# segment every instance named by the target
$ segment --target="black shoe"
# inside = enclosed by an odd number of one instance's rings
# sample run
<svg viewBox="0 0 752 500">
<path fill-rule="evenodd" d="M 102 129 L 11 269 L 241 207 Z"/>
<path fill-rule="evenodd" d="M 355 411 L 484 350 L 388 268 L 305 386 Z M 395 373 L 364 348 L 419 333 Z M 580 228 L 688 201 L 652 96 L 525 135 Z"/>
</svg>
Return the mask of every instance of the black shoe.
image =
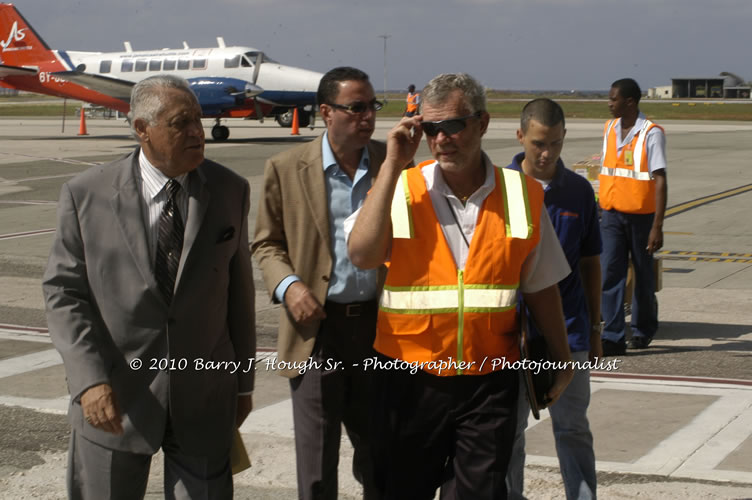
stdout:
<svg viewBox="0 0 752 500">
<path fill-rule="evenodd" d="M 628 348 L 632 350 L 637 349 L 644 349 L 648 347 L 652 339 L 644 336 L 633 336 L 630 340 L 628 344 Z"/>
<path fill-rule="evenodd" d="M 623 343 L 615 342 L 604 339 L 602 339 L 602 344 L 603 356 L 613 356 L 624 355 L 626 352 L 626 345 Z"/>
</svg>

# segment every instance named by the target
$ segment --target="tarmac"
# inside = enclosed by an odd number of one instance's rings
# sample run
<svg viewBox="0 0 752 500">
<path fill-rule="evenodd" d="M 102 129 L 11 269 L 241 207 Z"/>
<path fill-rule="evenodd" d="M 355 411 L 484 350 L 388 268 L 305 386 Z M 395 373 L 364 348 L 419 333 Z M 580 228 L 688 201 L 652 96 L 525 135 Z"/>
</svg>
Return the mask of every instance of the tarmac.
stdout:
<svg viewBox="0 0 752 500">
<path fill-rule="evenodd" d="M 749 152 L 750 122 L 664 122 L 668 139 L 669 214 L 664 226 L 662 291 L 658 292 L 660 329 L 650 348 L 631 352 L 592 372 L 589 418 L 594 436 L 599 498 L 752 498 L 752 218 L 748 216 L 752 186 Z M 123 120 L 88 120 L 88 136 L 76 136 L 77 123 L 67 123 L 63 133 L 59 119 L 0 119 L 0 430 L 0 499 L 64 498 L 68 426 L 64 415 L 68 402 L 63 365 L 46 332 L 40 283 L 55 228 L 55 206 L 61 184 L 77 172 L 126 153 L 135 145 Z M 254 394 L 254 411 L 240 429 L 253 467 L 235 476 L 236 498 L 296 499 L 292 414 L 287 381 L 266 367 L 274 358 L 278 306 L 272 305 L 254 263 L 259 344 L 257 384 Z M 207 157 L 231 167 L 251 182 L 252 210 L 248 220 L 253 229 L 265 158 L 317 135 L 322 131 L 303 129 L 298 137 L 270 122 L 230 121 L 231 139 L 224 143 L 207 142 Z M 540 421 L 532 420 L 527 432 L 526 494 L 531 498 L 564 498 L 549 418 L 544 410 Z M 600 153 L 602 121 L 569 119 L 563 157 L 568 166 Z M 496 165 L 505 166 L 520 148 L 513 134 L 518 124 L 511 120 L 493 120 L 483 146 Z M 350 472 L 352 451 L 345 436 L 341 445 L 340 498 L 359 498 L 360 490 Z M 161 456 L 156 455 L 146 498 L 161 498 Z M 378 120 L 375 138 L 383 140 L 395 120 Z M 424 143 L 416 158 L 429 157 Z"/>
</svg>

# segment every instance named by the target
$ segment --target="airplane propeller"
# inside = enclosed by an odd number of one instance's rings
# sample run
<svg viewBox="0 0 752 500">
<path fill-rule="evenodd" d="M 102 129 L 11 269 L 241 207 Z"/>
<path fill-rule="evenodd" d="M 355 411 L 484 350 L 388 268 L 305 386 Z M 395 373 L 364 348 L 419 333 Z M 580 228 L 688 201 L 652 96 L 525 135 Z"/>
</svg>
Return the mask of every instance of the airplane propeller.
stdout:
<svg viewBox="0 0 752 500">
<path fill-rule="evenodd" d="M 256 56 L 256 59 L 254 67 L 254 71 L 252 77 L 252 84 L 255 86 L 259 73 L 261 65 L 263 61 L 263 53 L 259 51 Z M 254 109 L 255 115 L 259 120 L 260 123 L 263 123 L 264 117 L 259 101 L 254 96 Z"/>
</svg>

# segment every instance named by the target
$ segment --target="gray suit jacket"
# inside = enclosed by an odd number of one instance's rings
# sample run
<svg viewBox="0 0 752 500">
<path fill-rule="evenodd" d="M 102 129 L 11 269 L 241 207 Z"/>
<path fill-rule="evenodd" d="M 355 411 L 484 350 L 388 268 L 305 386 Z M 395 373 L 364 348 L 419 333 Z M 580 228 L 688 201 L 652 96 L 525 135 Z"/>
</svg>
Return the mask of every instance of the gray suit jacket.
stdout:
<svg viewBox="0 0 752 500">
<path fill-rule="evenodd" d="M 69 415 L 73 428 L 86 438 L 108 448 L 152 455 L 162 444 L 168 412 L 175 436 L 185 453 L 211 456 L 228 453 L 234 429 L 237 393 L 253 390 L 253 371 L 243 373 L 255 351 L 254 294 L 248 242 L 249 185 L 245 179 L 208 159 L 190 174 L 189 207 L 174 297 L 169 307 L 158 289 L 148 249 L 139 190 L 135 179 L 139 150 L 110 164 L 89 169 L 63 185 L 58 206 L 58 226 L 43 282 L 49 330 L 54 344 L 63 357 L 71 399 Z M 124 435 L 118 436 L 94 428 L 83 420 L 79 397 L 87 388 L 102 383 L 111 384 L 123 418 Z M 207 369 L 207 362 L 242 361 L 242 368 L 234 373 L 227 363 L 215 369 Z"/>
<path fill-rule="evenodd" d="M 321 151 L 323 134 L 313 141 L 278 154 L 268 160 L 265 167 L 263 196 L 259 203 L 253 248 L 253 254 L 263 272 L 263 276 L 270 295 L 285 277 L 295 273 L 309 287 L 321 305 L 325 302 L 333 263 L 327 198 Z M 278 341 L 278 359 L 285 361 L 306 361 L 311 354 L 320 323 L 305 326 L 294 322 L 285 308 L 281 308 Z M 383 143 L 370 141 L 367 147 L 369 154 L 369 167 L 373 179 L 384 160 L 386 149 Z M 293 377 L 299 375 L 298 370 L 281 371 L 284 376 Z"/>
</svg>

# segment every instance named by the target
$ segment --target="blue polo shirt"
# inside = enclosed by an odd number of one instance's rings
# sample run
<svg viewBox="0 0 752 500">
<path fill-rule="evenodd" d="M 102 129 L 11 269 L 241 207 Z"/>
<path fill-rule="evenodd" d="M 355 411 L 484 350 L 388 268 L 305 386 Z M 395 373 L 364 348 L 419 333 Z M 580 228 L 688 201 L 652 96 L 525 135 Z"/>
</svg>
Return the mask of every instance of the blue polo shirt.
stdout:
<svg viewBox="0 0 752 500">
<path fill-rule="evenodd" d="M 559 282 L 559 286 L 571 352 L 589 351 L 590 324 L 588 311 L 579 271 L 580 257 L 599 255 L 602 251 L 602 247 L 597 209 L 594 192 L 589 182 L 581 176 L 565 168 L 563 162 L 559 158 L 554 176 L 544 191 L 544 201 L 550 218 L 572 271 L 569 275 Z M 524 152 L 516 155 L 508 168 L 521 171 Z"/>
</svg>

